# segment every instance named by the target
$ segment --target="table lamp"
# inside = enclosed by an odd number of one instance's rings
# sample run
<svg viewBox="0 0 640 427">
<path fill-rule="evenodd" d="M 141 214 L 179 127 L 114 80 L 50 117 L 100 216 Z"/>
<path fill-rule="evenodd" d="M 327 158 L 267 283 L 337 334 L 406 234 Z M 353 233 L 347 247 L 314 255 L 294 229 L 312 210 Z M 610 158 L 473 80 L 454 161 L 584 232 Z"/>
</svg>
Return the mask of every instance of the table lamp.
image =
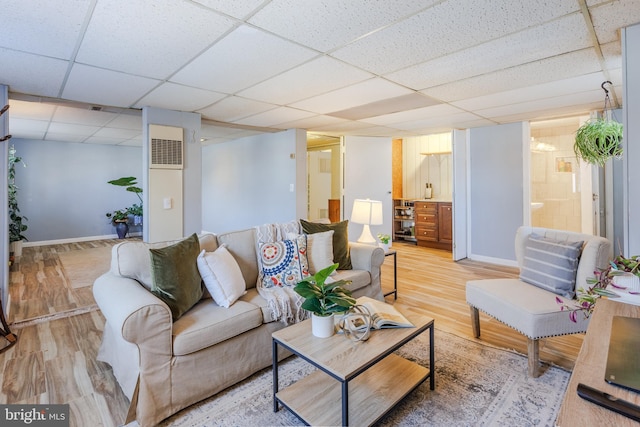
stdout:
<svg viewBox="0 0 640 427">
<path fill-rule="evenodd" d="M 376 240 L 371 233 L 369 226 L 372 225 L 379 225 L 383 224 L 383 217 L 382 202 L 368 199 L 355 199 L 350 220 L 355 223 L 363 224 L 363 231 L 356 242 L 368 244 L 376 244 Z"/>
</svg>

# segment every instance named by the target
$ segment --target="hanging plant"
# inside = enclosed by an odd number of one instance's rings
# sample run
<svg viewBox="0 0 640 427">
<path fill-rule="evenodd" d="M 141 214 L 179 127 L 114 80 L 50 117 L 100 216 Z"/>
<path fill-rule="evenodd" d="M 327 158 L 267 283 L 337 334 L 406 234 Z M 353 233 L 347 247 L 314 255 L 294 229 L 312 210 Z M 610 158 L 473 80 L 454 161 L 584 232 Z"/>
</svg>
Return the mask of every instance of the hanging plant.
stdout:
<svg viewBox="0 0 640 427">
<path fill-rule="evenodd" d="M 604 112 L 605 118 L 600 118 L 589 120 L 578 129 L 575 140 L 574 151 L 577 158 L 594 165 L 603 166 L 609 158 L 620 158 L 622 154 L 623 125 L 616 121 L 610 119 L 610 102 L 608 90 L 604 88 L 604 84 L 612 82 L 607 81 L 602 83 L 601 87 L 605 92 L 605 103 Z"/>
<path fill-rule="evenodd" d="M 603 166 L 610 157 L 619 158 L 622 154 L 623 125 L 615 121 L 600 118 L 588 121 L 577 130 L 575 139 L 574 150 L 577 158 L 583 160 L 588 163 Z"/>
</svg>

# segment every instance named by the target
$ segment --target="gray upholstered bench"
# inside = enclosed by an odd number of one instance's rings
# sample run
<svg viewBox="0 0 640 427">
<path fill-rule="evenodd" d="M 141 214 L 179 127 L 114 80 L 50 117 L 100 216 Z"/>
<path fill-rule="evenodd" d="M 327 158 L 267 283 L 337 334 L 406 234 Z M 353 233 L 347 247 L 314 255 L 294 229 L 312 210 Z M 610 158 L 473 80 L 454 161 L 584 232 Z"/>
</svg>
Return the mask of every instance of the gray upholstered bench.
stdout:
<svg viewBox="0 0 640 427">
<path fill-rule="evenodd" d="M 605 238 L 573 232 L 523 226 L 518 229 L 515 240 L 515 249 L 517 261 L 521 271 L 521 279 L 489 279 L 468 281 L 466 287 L 466 299 L 470 307 L 473 332 L 477 339 L 480 335 L 479 310 L 513 328 L 528 338 L 528 361 L 529 375 L 536 378 L 539 374 L 538 369 L 539 361 L 538 340 L 547 337 L 585 332 L 588 325 L 588 320 L 579 314 L 575 323 L 570 320 L 568 311 L 561 311 L 561 305 L 556 302 L 556 296 L 567 302 L 574 298 L 573 293 L 579 288 L 587 288 L 586 278 L 594 276 L 595 271 L 606 267 L 612 256 L 612 244 Z M 544 259 L 545 252 L 535 247 L 536 235 L 550 247 L 555 242 L 566 242 L 568 247 L 573 242 L 584 242 L 575 273 L 575 283 L 570 289 L 550 290 L 557 279 L 552 272 L 547 271 L 550 263 L 548 259 Z M 542 259 L 536 259 L 537 253 L 542 253 Z M 565 258 L 556 253 L 553 257 Z M 538 285 L 527 283 L 523 278 Z M 533 232 L 535 238 L 529 239 Z M 556 294 L 565 292 L 565 296 Z M 563 265 L 562 270 L 567 270 Z"/>
</svg>

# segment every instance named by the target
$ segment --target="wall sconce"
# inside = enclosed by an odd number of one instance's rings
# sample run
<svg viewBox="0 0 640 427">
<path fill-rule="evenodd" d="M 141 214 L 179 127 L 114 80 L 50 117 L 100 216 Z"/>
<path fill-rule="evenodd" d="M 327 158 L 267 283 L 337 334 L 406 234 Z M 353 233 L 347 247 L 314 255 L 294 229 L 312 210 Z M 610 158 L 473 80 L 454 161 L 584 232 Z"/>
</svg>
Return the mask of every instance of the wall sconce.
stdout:
<svg viewBox="0 0 640 427">
<path fill-rule="evenodd" d="M 368 244 L 376 244 L 376 240 L 371 233 L 369 226 L 372 225 L 379 225 L 383 224 L 383 215 L 382 202 L 368 199 L 356 199 L 354 201 L 353 208 L 350 220 L 355 223 L 363 224 L 363 230 L 357 242 Z"/>
</svg>

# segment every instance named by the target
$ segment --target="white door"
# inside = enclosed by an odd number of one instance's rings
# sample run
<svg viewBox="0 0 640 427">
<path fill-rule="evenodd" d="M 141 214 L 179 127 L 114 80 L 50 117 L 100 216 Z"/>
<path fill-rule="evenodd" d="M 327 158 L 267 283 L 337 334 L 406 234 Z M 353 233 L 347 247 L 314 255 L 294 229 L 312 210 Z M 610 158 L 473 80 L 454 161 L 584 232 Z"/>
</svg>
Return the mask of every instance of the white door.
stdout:
<svg viewBox="0 0 640 427">
<path fill-rule="evenodd" d="M 392 139 L 384 137 L 369 137 L 347 136 L 343 138 L 344 150 L 344 181 L 343 218 L 350 218 L 354 199 L 368 199 L 381 201 L 383 205 L 383 224 L 370 226 L 374 238 L 379 233 L 391 235 L 392 225 Z M 356 241 L 362 232 L 363 225 L 349 223 L 349 241 Z"/>
</svg>

